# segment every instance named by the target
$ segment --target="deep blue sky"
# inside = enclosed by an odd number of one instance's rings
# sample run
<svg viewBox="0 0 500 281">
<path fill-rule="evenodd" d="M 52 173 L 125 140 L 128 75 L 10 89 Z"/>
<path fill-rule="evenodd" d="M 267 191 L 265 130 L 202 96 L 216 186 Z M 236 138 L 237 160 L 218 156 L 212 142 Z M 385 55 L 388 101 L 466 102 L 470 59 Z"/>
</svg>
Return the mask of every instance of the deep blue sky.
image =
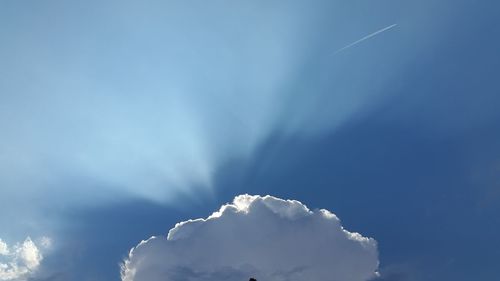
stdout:
<svg viewBox="0 0 500 281">
<path fill-rule="evenodd" d="M 496 263 L 500 258 L 500 55 L 500 5 L 493 1 L 365 1 L 273 2 L 201 4 L 119 1 L 69 3 L 61 1 L 22 1 L 4 0 L 0 4 L 0 130 L 3 137 L 0 141 L 0 239 L 17 242 L 28 236 L 48 235 L 54 240 L 54 250 L 46 256 L 41 269 L 49 280 L 119 280 L 119 264 L 132 246 L 152 235 L 165 234 L 177 221 L 206 216 L 239 193 L 267 194 L 300 200 L 312 208 L 326 208 L 339 216 L 346 228 L 375 238 L 379 244 L 382 281 L 437 281 L 496 280 L 500 278 Z M 337 54 L 333 53 L 340 48 L 393 23 L 396 27 Z"/>
</svg>

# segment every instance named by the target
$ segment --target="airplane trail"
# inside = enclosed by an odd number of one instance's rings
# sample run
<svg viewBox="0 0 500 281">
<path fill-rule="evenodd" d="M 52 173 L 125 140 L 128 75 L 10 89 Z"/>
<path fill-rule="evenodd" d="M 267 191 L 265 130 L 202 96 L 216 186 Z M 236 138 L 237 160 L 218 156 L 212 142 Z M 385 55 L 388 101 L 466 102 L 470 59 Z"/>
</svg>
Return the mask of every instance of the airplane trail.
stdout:
<svg viewBox="0 0 500 281">
<path fill-rule="evenodd" d="M 370 34 L 358 40 L 339 49 L 332 54 L 335 55 L 343 51 L 360 43 L 377 35 L 388 30 L 393 28 L 397 26 L 397 24 L 393 24 L 389 26 L 388 26 Z"/>
</svg>

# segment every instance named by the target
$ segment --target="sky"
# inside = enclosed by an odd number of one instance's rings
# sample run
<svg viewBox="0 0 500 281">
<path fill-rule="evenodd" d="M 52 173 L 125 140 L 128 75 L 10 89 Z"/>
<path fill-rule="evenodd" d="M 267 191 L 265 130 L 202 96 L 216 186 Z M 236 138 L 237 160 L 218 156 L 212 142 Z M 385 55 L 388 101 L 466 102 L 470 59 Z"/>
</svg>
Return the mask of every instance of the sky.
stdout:
<svg viewBox="0 0 500 281">
<path fill-rule="evenodd" d="M 346 1 L 118 1 L 0 0 L 0 280 L 74 280 L 78 281 L 185 280 L 248 280 L 248 274 L 263 276 L 259 280 L 308 280 L 313 279 L 403 281 L 437 280 L 442 281 L 495 280 L 500 277 L 496 264 L 500 257 L 500 89 L 498 78 L 500 63 L 499 5 L 494 1 L 451 0 L 433 1 L 358 0 Z M 317 247 L 326 250 L 306 260 L 291 257 Z M 218 251 L 217 262 L 205 254 Z M 268 246 L 270 241 L 283 241 L 275 248 Z M 234 257 L 232 249 L 240 249 L 241 256 Z"/>
</svg>

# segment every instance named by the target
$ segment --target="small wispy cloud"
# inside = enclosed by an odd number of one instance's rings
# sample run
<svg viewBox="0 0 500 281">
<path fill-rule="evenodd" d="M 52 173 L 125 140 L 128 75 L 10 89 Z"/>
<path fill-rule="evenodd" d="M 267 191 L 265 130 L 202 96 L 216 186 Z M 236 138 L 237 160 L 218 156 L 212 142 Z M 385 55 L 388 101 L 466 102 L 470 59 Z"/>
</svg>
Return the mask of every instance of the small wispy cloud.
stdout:
<svg viewBox="0 0 500 281">
<path fill-rule="evenodd" d="M 391 25 L 386 27 L 372 33 L 360 39 L 341 48 L 334 52 L 333 55 L 335 55 L 341 52 L 358 44 L 364 41 L 382 33 L 391 29 L 397 26 L 397 24 L 393 24 Z"/>
</svg>

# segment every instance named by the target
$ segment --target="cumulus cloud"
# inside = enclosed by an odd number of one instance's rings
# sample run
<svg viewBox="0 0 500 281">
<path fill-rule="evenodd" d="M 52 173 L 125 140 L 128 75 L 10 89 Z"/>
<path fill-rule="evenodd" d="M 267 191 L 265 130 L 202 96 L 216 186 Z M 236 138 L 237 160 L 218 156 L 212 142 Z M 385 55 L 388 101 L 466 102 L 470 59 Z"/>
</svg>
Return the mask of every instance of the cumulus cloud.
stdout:
<svg viewBox="0 0 500 281">
<path fill-rule="evenodd" d="M 38 269 L 43 258 L 40 248 L 28 237 L 22 243 L 18 243 L 10 247 L 7 243 L 0 239 L 0 280 L 25 281 Z"/>
<path fill-rule="evenodd" d="M 159 280 L 184 281 L 196 280 L 201 281 L 247 280 L 252 276 L 260 280 L 274 281 L 325 280 L 359 281 L 371 279 L 377 275 L 378 261 L 377 245 L 375 240 L 344 229 L 337 216 L 326 210 L 310 210 L 301 202 L 293 200 L 284 200 L 270 196 L 259 196 L 241 195 L 236 197 L 232 203 L 224 205 L 206 219 L 189 220 L 177 224 L 169 232 L 167 237 L 153 237 L 133 248 L 122 266 L 122 281 L 155 281 Z"/>
</svg>

